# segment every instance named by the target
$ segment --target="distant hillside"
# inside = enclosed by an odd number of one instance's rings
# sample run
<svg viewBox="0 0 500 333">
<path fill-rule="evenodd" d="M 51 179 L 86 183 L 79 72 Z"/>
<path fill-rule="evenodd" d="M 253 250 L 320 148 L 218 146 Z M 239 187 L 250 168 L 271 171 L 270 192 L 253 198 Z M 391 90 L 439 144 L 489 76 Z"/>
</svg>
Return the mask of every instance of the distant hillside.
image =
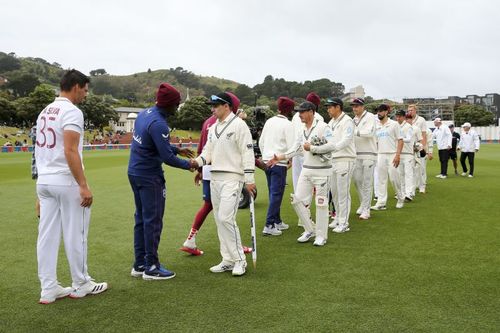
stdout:
<svg viewBox="0 0 500 333">
<path fill-rule="evenodd" d="M 121 76 L 107 74 L 104 68 L 91 71 L 91 91 L 98 95 L 110 95 L 117 99 L 122 99 L 132 103 L 150 103 L 154 98 L 154 93 L 160 82 L 168 82 L 177 87 L 181 93 L 183 100 L 186 96 L 188 88 L 190 96 L 209 95 L 225 90 L 235 90 L 240 83 L 215 77 L 206 77 L 197 75 L 181 67 L 152 71 L 148 70 L 144 72 Z M 33 81 L 32 85 L 14 93 L 21 96 L 31 91 L 37 84 L 44 83 L 57 87 L 61 76 L 64 71 L 61 64 L 53 63 L 41 58 L 25 57 L 17 57 L 14 53 L 7 54 L 0 51 L 0 76 L 10 82 L 15 81 Z"/>
</svg>

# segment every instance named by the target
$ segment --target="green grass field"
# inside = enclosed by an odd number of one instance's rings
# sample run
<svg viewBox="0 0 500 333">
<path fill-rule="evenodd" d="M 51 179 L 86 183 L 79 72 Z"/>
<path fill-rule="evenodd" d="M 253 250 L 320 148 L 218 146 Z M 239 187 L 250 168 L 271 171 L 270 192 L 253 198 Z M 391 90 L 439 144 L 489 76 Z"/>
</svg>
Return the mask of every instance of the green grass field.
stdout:
<svg viewBox="0 0 500 333">
<path fill-rule="evenodd" d="M 220 261 L 214 221 L 210 215 L 196 240 L 205 253 L 202 257 L 191 257 L 178 250 L 188 233 L 194 215 L 201 203 L 201 190 L 192 184 L 193 175 L 185 171 L 166 168 L 167 206 L 160 250 L 161 261 L 178 274 L 174 280 L 146 282 L 129 276 L 133 255 L 133 199 L 126 175 L 128 151 L 94 151 L 84 153 L 86 171 L 94 196 L 89 243 L 89 272 L 96 280 L 109 282 L 110 290 L 101 295 L 75 300 L 67 298 L 46 306 L 37 304 L 39 296 L 36 256 L 37 220 L 34 213 L 35 185 L 30 176 L 30 153 L 0 154 L 0 332 L 7 332 L 152 332 L 464 332 L 500 332 L 500 225 L 497 210 L 499 187 L 500 145 L 484 145 L 476 160 L 476 177 L 472 179 L 452 176 L 446 180 L 435 179 L 440 162 L 430 161 L 428 192 L 400 210 L 394 208 L 395 200 L 390 200 L 387 212 L 373 212 L 370 221 L 360 221 L 351 215 L 351 232 L 338 235 L 330 232 L 328 244 L 321 248 L 295 242 L 302 230 L 296 226 L 297 219 L 288 200 L 289 184 L 281 215 L 292 227 L 279 238 L 261 237 L 267 205 L 267 190 L 262 172 L 257 172 L 258 197 L 256 204 L 258 255 L 257 271 L 250 266 L 245 276 L 236 279 L 229 274 L 213 274 L 207 269 Z M 240 210 L 238 220 L 245 244 L 250 244 L 249 211 Z M 70 284 L 67 261 L 61 248 L 59 263 L 59 279 L 65 286 Z M 357 206 L 357 196 L 353 196 L 353 211 Z"/>
</svg>

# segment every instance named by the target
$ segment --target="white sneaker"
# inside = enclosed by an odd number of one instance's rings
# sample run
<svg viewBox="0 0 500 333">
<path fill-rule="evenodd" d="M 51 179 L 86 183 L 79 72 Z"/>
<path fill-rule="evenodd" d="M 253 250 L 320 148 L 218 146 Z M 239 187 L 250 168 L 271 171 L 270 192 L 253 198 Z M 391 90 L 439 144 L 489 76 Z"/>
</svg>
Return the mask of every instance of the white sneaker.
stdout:
<svg viewBox="0 0 500 333">
<path fill-rule="evenodd" d="M 301 236 L 297 239 L 298 242 L 303 243 L 308 242 L 311 238 L 315 236 L 314 232 L 310 232 L 304 231 Z"/>
<path fill-rule="evenodd" d="M 325 245 L 327 241 L 323 237 L 317 236 L 315 239 L 314 243 L 312 244 L 315 246 L 323 246 Z"/>
<path fill-rule="evenodd" d="M 420 187 L 419 189 L 419 193 L 424 194 L 426 193 L 426 188 L 424 187 Z"/>
<path fill-rule="evenodd" d="M 281 231 L 284 230 L 285 230 L 289 229 L 289 225 L 283 222 L 279 223 L 275 223 L 275 228 L 276 228 Z"/>
<path fill-rule="evenodd" d="M 236 266 L 232 263 L 224 261 L 223 261 L 217 265 L 210 268 L 210 271 L 214 273 L 221 273 L 227 271 L 234 270 L 232 269 Z"/>
<path fill-rule="evenodd" d="M 334 228 L 338 225 L 338 222 L 335 220 L 333 220 L 329 225 L 328 227 L 333 229 Z"/>
<path fill-rule="evenodd" d="M 232 275 L 235 276 L 240 276 L 244 275 L 246 271 L 247 263 L 245 260 L 240 260 L 242 261 L 236 261 L 234 267 L 232 271 Z"/>
<path fill-rule="evenodd" d="M 359 215 L 363 214 L 361 213 L 363 212 L 361 207 L 360 207 L 356 210 L 356 214 Z"/>
<path fill-rule="evenodd" d="M 371 206 L 370 209 L 373 210 L 377 211 L 386 210 L 386 206 L 384 205 L 373 205 L 375 206 Z"/>
<path fill-rule="evenodd" d="M 438 178 L 442 178 L 444 176 L 441 174 L 439 174 L 434 177 Z"/>
<path fill-rule="evenodd" d="M 396 208 L 397 208 L 399 209 L 404 207 L 404 200 L 398 200 L 397 205 L 396 203 Z"/>
<path fill-rule="evenodd" d="M 49 304 L 54 302 L 58 299 L 63 298 L 67 296 L 69 296 L 73 289 L 70 287 L 62 287 L 59 283 L 56 287 L 51 290 L 42 293 L 41 297 L 39 301 L 40 304 Z"/>
<path fill-rule="evenodd" d="M 350 229 L 348 225 L 339 225 L 331 231 L 334 231 L 332 232 L 339 233 L 344 233 L 350 231 Z"/>
<path fill-rule="evenodd" d="M 266 225 L 263 230 L 263 235 L 279 236 L 282 235 L 282 231 L 277 228 L 274 226 L 270 226 Z"/>
<path fill-rule="evenodd" d="M 468 178 L 473 178 L 473 175 L 470 175 L 469 173 Z"/>
<path fill-rule="evenodd" d="M 88 295 L 95 295 L 103 292 L 107 290 L 108 286 L 107 282 L 97 283 L 92 280 L 74 290 L 70 293 L 69 297 L 74 298 L 80 298 L 84 297 Z"/>
<path fill-rule="evenodd" d="M 461 176 L 465 176 L 464 177 L 468 175 L 466 174 L 468 173 L 465 172 L 461 173 Z"/>
<path fill-rule="evenodd" d="M 367 220 L 371 218 L 369 217 L 371 217 L 369 213 L 362 213 L 359 217 L 359 219 L 363 220 Z"/>
</svg>

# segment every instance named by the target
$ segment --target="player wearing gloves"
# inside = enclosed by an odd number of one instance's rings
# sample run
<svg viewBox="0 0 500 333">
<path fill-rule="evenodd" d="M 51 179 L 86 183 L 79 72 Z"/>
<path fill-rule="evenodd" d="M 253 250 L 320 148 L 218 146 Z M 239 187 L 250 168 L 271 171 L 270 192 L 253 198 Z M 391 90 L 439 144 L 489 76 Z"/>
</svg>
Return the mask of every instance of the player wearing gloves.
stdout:
<svg viewBox="0 0 500 333">
<path fill-rule="evenodd" d="M 302 170 L 300 174 L 294 194 L 292 194 L 292 205 L 305 229 L 301 236 L 298 238 L 298 242 L 308 242 L 311 238 L 315 237 L 314 245 L 319 246 L 325 245 L 327 241 L 328 219 L 328 202 L 329 180 L 332 172 L 331 153 L 334 148 L 333 138 L 331 130 L 325 122 L 318 120 L 314 117 L 316 106 L 310 102 L 303 102 L 295 110 L 299 112 L 300 118 L 305 125 L 303 129 L 296 139 L 292 148 L 284 154 L 276 155 L 268 162 L 268 166 L 272 167 L 280 161 L 284 159 L 288 159 L 299 154 L 304 154 L 304 161 Z M 316 226 L 311 219 L 310 209 L 309 205 L 311 201 L 313 193 L 313 188 L 315 191 L 316 209 Z"/>
</svg>

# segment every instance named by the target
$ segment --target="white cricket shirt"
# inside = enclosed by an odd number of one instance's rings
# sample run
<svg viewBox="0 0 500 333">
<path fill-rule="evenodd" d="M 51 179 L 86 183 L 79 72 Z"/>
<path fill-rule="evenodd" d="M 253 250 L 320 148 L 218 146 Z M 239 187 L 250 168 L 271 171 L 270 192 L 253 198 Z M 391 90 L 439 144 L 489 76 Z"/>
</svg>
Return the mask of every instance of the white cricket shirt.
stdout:
<svg viewBox="0 0 500 333">
<path fill-rule="evenodd" d="M 355 125 L 354 138 L 355 147 L 356 151 L 357 159 L 377 160 L 377 144 L 376 133 L 377 119 L 375 115 L 365 110 L 360 117 L 355 116 L 353 120 Z"/>
<path fill-rule="evenodd" d="M 398 140 L 403 139 L 399 124 L 395 121 L 389 118 L 385 124 L 379 122 L 377 128 L 376 133 L 378 145 L 378 154 L 393 154 L 397 152 Z"/>
<path fill-rule="evenodd" d="M 293 146 L 295 138 L 294 133 L 294 129 L 291 121 L 290 121 L 283 115 L 279 115 L 272 117 L 266 121 L 259 139 L 259 147 L 261 151 L 263 161 L 266 162 L 272 159 L 275 155 L 284 154 Z M 278 165 L 286 166 L 288 161 L 287 160 L 283 160 L 278 163 Z"/>
<path fill-rule="evenodd" d="M 57 97 L 54 102 L 48 105 L 39 115 L 37 121 L 36 144 L 35 155 L 38 172 L 38 177 L 37 184 L 62 185 L 77 185 L 76 181 L 73 176 L 69 168 L 64 152 L 64 144 L 63 133 L 66 129 L 80 133 L 80 140 L 78 150 L 83 163 L 82 153 L 83 147 L 84 120 L 82 111 L 72 103 L 69 99 L 62 97 Z"/>
</svg>

